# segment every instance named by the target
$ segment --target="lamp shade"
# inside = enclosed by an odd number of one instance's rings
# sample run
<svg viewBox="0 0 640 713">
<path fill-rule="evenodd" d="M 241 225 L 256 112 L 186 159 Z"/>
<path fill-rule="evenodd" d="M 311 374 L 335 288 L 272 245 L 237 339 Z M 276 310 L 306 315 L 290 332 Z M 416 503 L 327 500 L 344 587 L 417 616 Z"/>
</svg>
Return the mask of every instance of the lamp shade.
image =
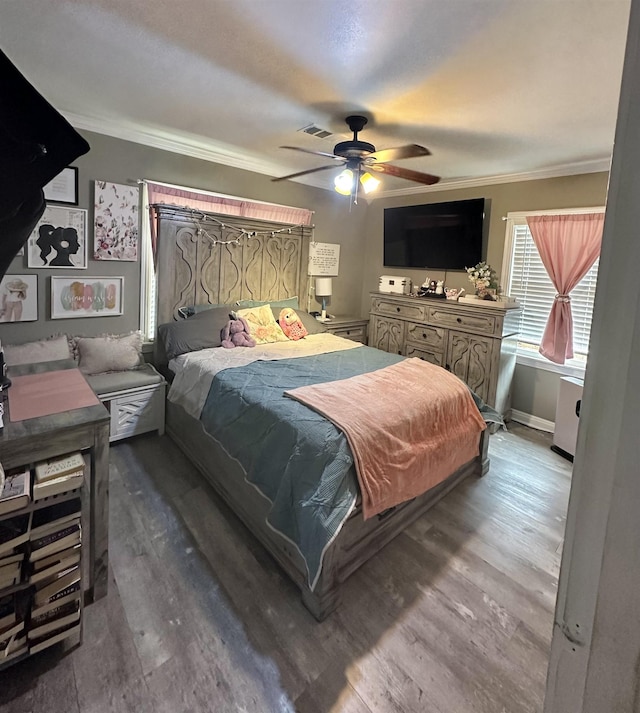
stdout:
<svg viewBox="0 0 640 713">
<path fill-rule="evenodd" d="M 325 297 L 331 296 L 332 292 L 332 277 L 317 277 L 315 280 L 315 288 L 316 296 Z"/>
</svg>

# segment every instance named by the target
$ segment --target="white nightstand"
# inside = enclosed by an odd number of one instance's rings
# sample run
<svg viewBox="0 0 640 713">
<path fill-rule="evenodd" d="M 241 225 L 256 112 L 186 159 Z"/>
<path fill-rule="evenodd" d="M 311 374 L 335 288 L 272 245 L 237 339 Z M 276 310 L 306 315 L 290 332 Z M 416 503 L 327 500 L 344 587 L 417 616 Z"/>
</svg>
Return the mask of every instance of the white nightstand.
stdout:
<svg viewBox="0 0 640 713">
<path fill-rule="evenodd" d="M 367 344 L 367 330 L 369 320 L 355 317 L 345 316 L 337 316 L 332 319 L 324 323 L 329 332 L 351 340 Z"/>
</svg>

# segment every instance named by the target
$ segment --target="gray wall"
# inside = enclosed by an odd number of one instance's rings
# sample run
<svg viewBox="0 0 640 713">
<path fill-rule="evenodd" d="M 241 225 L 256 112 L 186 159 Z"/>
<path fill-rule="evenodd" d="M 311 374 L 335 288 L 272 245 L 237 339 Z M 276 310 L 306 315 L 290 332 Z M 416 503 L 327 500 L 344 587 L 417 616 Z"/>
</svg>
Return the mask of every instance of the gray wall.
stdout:
<svg viewBox="0 0 640 713">
<path fill-rule="evenodd" d="M 122 333 L 137 329 L 139 325 L 139 304 L 140 262 L 98 261 L 91 259 L 94 180 L 100 180 L 133 185 L 138 179 L 145 178 L 259 200 L 314 209 L 315 239 L 320 242 L 340 243 L 341 247 L 341 267 L 339 277 L 334 278 L 331 311 L 340 314 L 359 314 L 360 306 L 363 262 L 361 243 L 366 205 L 350 212 L 348 202 L 338 194 L 290 182 L 274 183 L 266 176 L 128 142 L 89 132 L 82 132 L 91 146 L 90 152 L 73 163 L 79 168 L 79 207 L 88 209 L 88 230 L 89 252 L 88 269 L 82 271 L 58 269 L 35 270 L 26 268 L 26 256 L 15 258 L 7 274 L 38 274 L 38 322 L 0 324 L 0 340 L 5 343 L 20 343 L 61 333 L 91 336 L 102 333 Z M 50 276 L 80 276 L 121 275 L 125 277 L 124 312 L 123 316 L 50 320 Z"/>
<path fill-rule="evenodd" d="M 397 269 L 383 268 L 383 208 L 482 197 L 487 198 L 488 225 L 485 244 L 487 261 L 501 275 L 505 233 L 505 224 L 502 219 L 508 212 L 605 205 L 608 173 L 598 173 L 566 177 L 526 181 L 446 191 L 427 191 L 423 194 L 375 200 L 368 208 L 366 219 L 367 250 L 362 289 L 362 313 L 366 314 L 370 300 L 368 292 L 377 289 L 380 274 L 398 273 Z M 550 421 L 554 421 L 559 376 L 555 373 L 518 365 L 514 377 L 512 405 L 514 409 Z M 443 279 L 448 287 L 470 287 L 466 273 L 429 270 L 431 279 Z M 427 276 L 425 271 L 403 270 L 399 273 L 410 277 L 414 283 L 422 284 Z"/>
<path fill-rule="evenodd" d="M 335 314 L 367 316 L 370 302 L 369 292 L 377 288 L 379 275 L 390 272 L 382 263 L 383 208 L 387 207 L 479 197 L 486 197 L 489 216 L 486 243 L 487 261 L 501 274 L 505 228 L 501 217 L 512 211 L 578 207 L 605 204 L 608 174 L 602 173 L 445 191 L 426 191 L 420 194 L 375 200 L 367 205 L 364 201 L 350 209 L 344 196 L 292 182 L 274 183 L 266 176 L 84 131 L 92 150 L 75 162 L 79 169 L 79 207 L 88 209 L 88 237 L 91 256 L 94 179 L 135 184 L 137 179 L 145 178 L 233 195 L 306 208 L 314 210 L 315 240 L 341 244 L 340 275 L 334 279 L 330 311 Z M 20 343 L 62 332 L 87 335 L 127 332 L 139 328 L 139 263 L 89 260 L 85 275 L 123 275 L 125 279 L 124 315 L 116 317 L 51 320 L 49 300 L 50 276 L 79 275 L 78 271 L 52 270 L 28 270 L 25 256 L 13 261 L 9 273 L 38 273 L 39 321 L 0 325 L 0 340 L 6 343 Z M 514 381 L 513 405 L 515 409 L 550 421 L 554 421 L 558 378 L 557 374 L 518 365 Z M 431 271 L 430 278 L 444 280 L 449 287 L 469 287 L 465 273 Z M 402 271 L 420 285 L 426 277 L 424 271 Z"/>
</svg>

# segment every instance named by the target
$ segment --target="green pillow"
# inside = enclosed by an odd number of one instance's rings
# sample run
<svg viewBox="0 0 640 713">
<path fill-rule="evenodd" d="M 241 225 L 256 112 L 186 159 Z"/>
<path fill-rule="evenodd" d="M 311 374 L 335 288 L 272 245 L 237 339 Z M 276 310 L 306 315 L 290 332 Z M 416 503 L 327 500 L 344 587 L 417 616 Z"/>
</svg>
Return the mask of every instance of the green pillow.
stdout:
<svg viewBox="0 0 640 713">
<path fill-rule="evenodd" d="M 266 304 L 270 304 L 274 310 L 278 309 L 278 314 L 281 309 L 286 308 L 298 309 L 299 305 L 298 296 L 291 297 L 281 300 L 265 300 L 261 301 L 253 300 L 238 300 L 236 304 L 241 308 L 245 308 L 258 307 Z"/>
</svg>

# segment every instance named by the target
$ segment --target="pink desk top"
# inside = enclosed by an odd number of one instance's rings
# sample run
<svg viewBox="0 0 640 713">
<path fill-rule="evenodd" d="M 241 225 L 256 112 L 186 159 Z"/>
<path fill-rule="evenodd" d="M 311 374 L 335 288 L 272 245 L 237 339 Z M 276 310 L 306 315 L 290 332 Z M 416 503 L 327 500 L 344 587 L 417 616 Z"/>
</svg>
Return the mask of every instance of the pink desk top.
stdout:
<svg viewBox="0 0 640 713">
<path fill-rule="evenodd" d="M 8 389 L 9 413 L 9 420 L 15 422 L 60 413 L 71 410 L 99 404 L 99 400 L 78 368 L 54 371 L 29 375 L 12 377 L 12 386 Z"/>
</svg>

